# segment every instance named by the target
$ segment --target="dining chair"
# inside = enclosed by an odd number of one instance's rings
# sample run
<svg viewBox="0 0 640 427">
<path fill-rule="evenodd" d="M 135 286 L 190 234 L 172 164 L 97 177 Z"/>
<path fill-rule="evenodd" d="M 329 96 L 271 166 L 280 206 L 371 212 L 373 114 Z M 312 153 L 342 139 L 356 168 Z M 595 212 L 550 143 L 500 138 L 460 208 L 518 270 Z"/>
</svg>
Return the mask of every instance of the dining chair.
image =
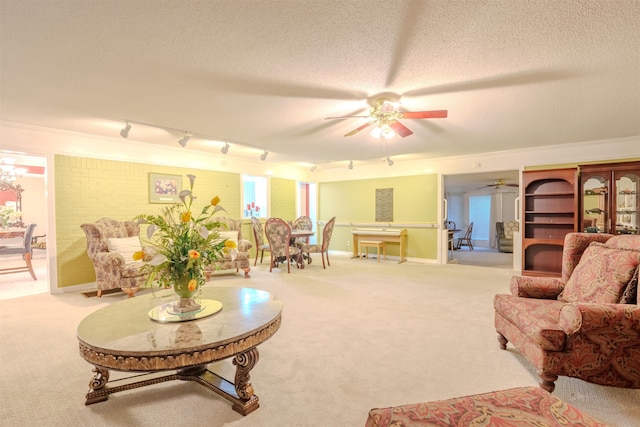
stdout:
<svg viewBox="0 0 640 427">
<path fill-rule="evenodd" d="M 0 269 L 0 274 L 5 274 L 23 272 L 27 271 L 32 275 L 33 280 L 37 280 L 32 264 L 32 240 L 33 234 L 36 224 L 29 224 L 27 227 L 23 237 L 23 242 L 18 245 L 8 245 L 0 246 L 0 256 L 10 256 L 21 255 L 26 264 L 25 266 L 13 267 Z"/>
<path fill-rule="evenodd" d="M 279 261 L 287 261 L 287 269 L 290 274 L 290 260 L 293 255 L 296 260 L 296 267 L 300 265 L 300 252 L 299 248 L 290 245 L 291 233 L 291 228 L 287 222 L 279 218 L 268 218 L 265 224 L 265 234 L 270 246 L 271 261 L 270 262 L 270 272 Z"/>
<path fill-rule="evenodd" d="M 312 219 L 308 216 L 300 216 L 293 222 L 292 227 L 293 230 L 313 230 L 313 224 Z M 299 247 L 305 244 L 309 244 L 309 237 L 299 237 L 295 239 L 295 245 Z"/>
<path fill-rule="evenodd" d="M 270 252 L 270 248 L 269 244 L 264 242 L 264 232 L 262 224 L 256 216 L 251 218 L 255 242 L 256 242 L 256 254 L 254 262 L 254 267 L 257 263 L 258 256 L 260 253 L 260 262 L 263 263 L 263 256 L 265 250 Z"/>
<path fill-rule="evenodd" d="M 330 266 L 328 251 L 331 238 L 335 222 L 336 217 L 334 215 L 325 225 L 323 229 L 323 233 L 322 242 L 319 244 L 306 244 L 301 247 L 301 251 L 307 254 L 308 263 L 311 263 L 310 253 L 320 253 L 322 258 L 323 264 L 323 268 L 326 269 L 325 260 L 326 255 L 326 264 Z"/>
<path fill-rule="evenodd" d="M 456 246 L 456 249 L 460 249 L 463 246 L 468 246 L 471 251 L 473 250 L 472 239 L 473 222 L 471 222 L 468 227 L 464 235 L 463 236 L 458 238 Z"/>
</svg>

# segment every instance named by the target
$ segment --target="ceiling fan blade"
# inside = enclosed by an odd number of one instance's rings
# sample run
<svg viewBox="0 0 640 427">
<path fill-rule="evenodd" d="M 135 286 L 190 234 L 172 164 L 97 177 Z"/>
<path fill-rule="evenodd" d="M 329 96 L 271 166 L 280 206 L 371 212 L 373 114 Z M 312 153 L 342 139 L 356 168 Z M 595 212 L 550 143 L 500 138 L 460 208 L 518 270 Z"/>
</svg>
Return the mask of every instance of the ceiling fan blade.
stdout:
<svg viewBox="0 0 640 427">
<path fill-rule="evenodd" d="M 330 119 L 334 119 L 353 118 L 368 118 L 371 116 L 367 115 L 349 115 L 345 116 L 338 116 L 326 117 L 325 120 Z"/>
<path fill-rule="evenodd" d="M 373 120 L 359 127 L 344 135 L 345 137 L 354 135 L 360 131 L 377 122 L 375 121 L 377 120 Z"/>
<path fill-rule="evenodd" d="M 411 130 L 401 123 L 397 121 L 392 121 L 389 125 L 393 130 L 395 133 L 402 137 L 405 137 L 410 135 L 414 133 Z"/>
<path fill-rule="evenodd" d="M 401 113 L 403 118 L 415 119 L 422 118 L 445 118 L 449 115 L 447 110 L 434 110 L 432 111 L 427 111 L 405 112 Z"/>
</svg>

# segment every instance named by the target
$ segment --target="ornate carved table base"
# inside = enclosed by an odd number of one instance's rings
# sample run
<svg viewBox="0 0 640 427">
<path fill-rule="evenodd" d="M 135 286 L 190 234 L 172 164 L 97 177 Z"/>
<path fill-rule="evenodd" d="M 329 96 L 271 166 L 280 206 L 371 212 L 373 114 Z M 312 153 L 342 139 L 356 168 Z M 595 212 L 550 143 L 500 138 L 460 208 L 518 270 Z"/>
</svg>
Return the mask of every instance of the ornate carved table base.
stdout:
<svg viewBox="0 0 640 427">
<path fill-rule="evenodd" d="M 109 370 L 98 366 L 92 371 L 96 373 L 89 384 L 90 389 L 86 396 L 85 406 L 107 400 L 109 395 L 118 392 L 174 380 L 194 381 L 202 385 L 228 400 L 233 404 L 232 408 L 241 415 L 246 415 L 256 410 L 259 406 L 258 396 L 254 394 L 253 386 L 250 382 L 250 371 L 255 365 L 260 357 L 256 347 L 234 356 L 233 363 L 236 367 L 235 384 L 208 370 L 206 364 L 177 370 L 173 373 L 155 372 L 133 376 L 109 382 Z"/>
</svg>

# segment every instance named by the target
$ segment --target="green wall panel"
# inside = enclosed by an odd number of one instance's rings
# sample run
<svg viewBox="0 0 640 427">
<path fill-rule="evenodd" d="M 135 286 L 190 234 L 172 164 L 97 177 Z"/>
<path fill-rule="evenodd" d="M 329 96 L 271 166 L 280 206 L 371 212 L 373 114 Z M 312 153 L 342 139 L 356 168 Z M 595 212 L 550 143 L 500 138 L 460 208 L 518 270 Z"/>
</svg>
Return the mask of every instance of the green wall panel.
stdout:
<svg viewBox="0 0 640 427">
<path fill-rule="evenodd" d="M 393 225 L 399 223 L 419 224 L 424 223 L 437 223 L 438 195 L 437 174 L 423 175 L 401 177 L 330 182 L 319 184 L 319 220 L 326 221 L 336 215 L 336 224 L 330 246 L 332 250 L 353 252 L 351 227 L 350 223 L 375 223 L 376 189 L 393 188 Z M 434 259 L 437 257 L 437 228 L 407 227 L 409 235 L 407 257 Z M 389 244 L 386 252 L 390 255 L 399 255 L 398 245 Z"/>
<path fill-rule="evenodd" d="M 286 220 L 294 220 L 296 217 L 296 180 L 275 178 L 271 178 L 269 183 L 270 189 L 270 216 L 280 218 Z"/>
</svg>

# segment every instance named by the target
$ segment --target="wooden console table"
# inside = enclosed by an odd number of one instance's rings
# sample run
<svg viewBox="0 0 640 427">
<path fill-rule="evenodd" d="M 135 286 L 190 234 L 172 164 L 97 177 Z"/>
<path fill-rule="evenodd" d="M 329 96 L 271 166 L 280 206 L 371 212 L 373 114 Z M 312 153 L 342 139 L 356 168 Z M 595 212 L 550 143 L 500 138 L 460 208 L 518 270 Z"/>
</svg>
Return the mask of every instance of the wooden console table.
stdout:
<svg viewBox="0 0 640 427">
<path fill-rule="evenodd" d="M 386 243 L 399 243 L 400 249 L 400 255 L 399 264 L 406 261 L 407 240 L 408 234 L 406 228 L 402 229 L 382 228 L 383 229 L 365 228 L 356 228 L 352 230 L 353 240 L 353 257 L 355 258 L 359 257 L 359 240 L 373 240 L 382 241 Z"/>
</svg>

